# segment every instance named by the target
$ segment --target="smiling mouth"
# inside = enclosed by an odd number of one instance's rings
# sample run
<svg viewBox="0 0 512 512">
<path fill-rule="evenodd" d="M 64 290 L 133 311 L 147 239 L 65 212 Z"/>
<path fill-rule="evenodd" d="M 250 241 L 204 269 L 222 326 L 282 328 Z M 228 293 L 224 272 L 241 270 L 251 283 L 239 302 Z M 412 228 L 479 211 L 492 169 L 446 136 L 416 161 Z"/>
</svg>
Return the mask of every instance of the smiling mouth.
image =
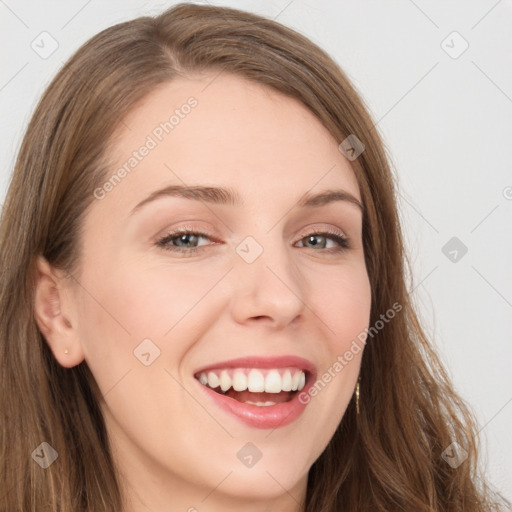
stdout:
<svg viewBox="0 0 512 512">
<path fill-rule="evenodd" d="M 306 382 L 308 371 L 293 367 L 267 369 L 252 368 L 236 368 L 214 369 L 196 374 L 195 378 L 203 385 L 220 394 L 246 404 L 260 406 L 271 406 L 291 401 L 296 394 L 304 388 Z"/>
</svg>

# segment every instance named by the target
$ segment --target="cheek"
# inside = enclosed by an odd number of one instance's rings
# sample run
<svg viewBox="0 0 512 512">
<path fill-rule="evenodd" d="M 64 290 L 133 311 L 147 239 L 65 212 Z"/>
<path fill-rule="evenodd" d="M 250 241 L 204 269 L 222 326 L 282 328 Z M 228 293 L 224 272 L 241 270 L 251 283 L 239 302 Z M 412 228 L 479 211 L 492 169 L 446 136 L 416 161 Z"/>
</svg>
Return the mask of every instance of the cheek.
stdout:
<svg viewBox="0 0 512 512">
<path fill-rule="evenodd" d="M 202 268 L 198 265 L 166 265 L 165 263 L 150 267 L 140 265 L 125 266 L 124 276 L 115 276 L 112 281 L 119 291 L 119 300 L 115 307 L 127 327 L 137 337 L 153 337 L 165 344 L 176 338 L 175 334 L 186 326 L 189 332 L 192 325 L 200 333 L 200 326 L 211 317 L 217 315 L 219 304 L 216 300 L 215 286 L 226 271 L 218 265 L 210 265 L 206 268 Z M 116 294 L 107 300 L 116 301 Z"/>
<path fill-rule="evenodd" d="M 97 320 L 101 319 L 97 326 L 110 328 L 109 324 L 116 324 L 125 332 L 129 332 L 131 337 L 150 336 L 161 337 L 183 317 L 190 313 L 217 279 L 215 272 L 202 273 L 194 272 L 192 268 L 181 268 L 177 270 L 166 268 L 157 268 L 149 269 L 135 265 L 123 265 L 118 269 L 112 269 L 108 274 L 91 279 L 92 285 L 96 291 L 91 301 L 86 297 L 89 309 L 86 313 L 95 315 Z"/>
<path fill-rule="evenodd" d="M 178 361 L 196 336 L 190 336 L 191 328 L 200 335 L 203 325 L 213 324 L 220 306 L 215 294 L 209 293 L 226 271 L 211 265 L 207 271 L 201 271 L 194 265 L 171 267 L 165 264 L 151 267 L 144 266 L 134 261 L 112 266 L 103 272 L 95 272 L 82 276 L 82 295 L 80 315 L 80 337 L 86 353 L 86 358 L 93 370 L 93 365 L 102 374 L 103 370 L 112 375 L 112 368 L 119 367 L 119 372 L 134 362 L 134 350 L 146 339 L 151 340 L 161 352 L 172 346 L 173 360 Z"/>
<path fill-rule="evenodd" d="M 317 379 L 309 395 L 303 395 L 311 410 L 311 429 L 315 428 L 314 421 L 321 421 L 324 427 L 317 441 L 323 446 L 327 444 L 339 424 L 352 397 L 357 380 L 364 347 L 364 335 L 369 325 L 371 302 L 371 289 L 365 266 L 359 263 L 353 265 L 337 268 L 329 273 L 330 278 L 323 281 L 328 284 L 322 287 L 318 281 L 311 298 L 316 307 L 315 312 L 320 319 L 323 330 L 322 364 L 318 371 Z"/>
<path fill-rule="evenodd" d="M 350 342 L 359 335 L 368 325 L 370 317 L 371 299 L 371 289 L 369 279 L 364 264 L 358 263 L 337 269 L 321 280 L 315 281 L 319 284 L 314 285 L 314 295 L 312 299 L 317 308 L 319 316 L 326 326 L 326 335 L 331 353 L 346 349 Z"/>
</svg>

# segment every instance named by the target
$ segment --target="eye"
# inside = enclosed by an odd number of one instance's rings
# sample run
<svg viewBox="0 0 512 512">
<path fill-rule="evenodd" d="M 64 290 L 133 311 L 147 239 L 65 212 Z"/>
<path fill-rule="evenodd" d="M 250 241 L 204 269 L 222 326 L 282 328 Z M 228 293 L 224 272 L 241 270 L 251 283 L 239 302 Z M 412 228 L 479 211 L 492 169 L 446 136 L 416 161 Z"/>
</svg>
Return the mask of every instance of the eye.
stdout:
<svg viewBox="0 0 512 512">
<path fill-rule="evenodd" d="M 208 244 L 199 245 L 199 239 L 214 240 L 208 233 L 184 227 L 166 235 L 155 244 L 165 250 L 190 256 L 195 255 L 201 248 Z M 339 253 L 345 251 L 350 248 L 349 239 L 340 232 L 333 230 L 326 230 L 321 232 L 312 232 L 302 237 L 299 241 L 303 247 L 316 249 L 329 254 Z M 329 241 L 334 242 L 335 247 L 327 247 Z M 304 241 L 311 246 L 305 245 Z"/>
<path fill-rule="evenodd" d="M 172 233 L 168 234 L 158 241 L 157 245 L 161 247 L 165 250 L 187 254 L 192 254 L 198 251 L 201 246 L 197 244 L 201 238 L 211 240 L 210 236 L 206 233 L 186 228 L 183 228 Z"/>
<path fill-rule="evenodd" d="M 318 248 L 328 253 L 340 253 L 350 248 L 349 239 L 340 232 L 327 230 L 320 232 L 314 232 L 302 237 L 299 242 L 309 244 L 311 245 L 313 249 Z M 334 241 L 338 246 L 327 248 L 328 241 Z"/>
</svg>

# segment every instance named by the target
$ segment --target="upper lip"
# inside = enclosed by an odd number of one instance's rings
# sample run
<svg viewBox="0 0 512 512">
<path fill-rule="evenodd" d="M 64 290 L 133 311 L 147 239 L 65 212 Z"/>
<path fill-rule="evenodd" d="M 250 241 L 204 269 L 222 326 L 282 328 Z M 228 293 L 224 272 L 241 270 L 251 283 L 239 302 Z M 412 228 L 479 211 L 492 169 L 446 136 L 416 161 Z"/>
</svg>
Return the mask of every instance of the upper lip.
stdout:
<svg viewBox="0 0 512 512">
<path fill-rule="evenodd" d="M 200 368 L 195 371 L 194 375 L 216 369 L 239 368 L 260 368 L 264 369 L 275 368 L 295 367 L 301 370 L 304 370 L 314 375 L 316 374 L 316 367 L 312 362 L 302 357 L 291 355 L 284 355 L 271 357 L 265 356 L 250 356 L 223 361 L 217 362 Z"/>
</svg>

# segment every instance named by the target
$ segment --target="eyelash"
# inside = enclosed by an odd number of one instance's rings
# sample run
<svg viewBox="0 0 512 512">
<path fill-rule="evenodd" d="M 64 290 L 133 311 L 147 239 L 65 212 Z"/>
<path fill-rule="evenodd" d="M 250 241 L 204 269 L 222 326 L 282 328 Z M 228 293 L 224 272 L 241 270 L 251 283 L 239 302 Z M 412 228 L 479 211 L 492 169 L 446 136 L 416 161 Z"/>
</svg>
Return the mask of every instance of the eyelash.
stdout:
<svg viewBox="0 0 512 512">
<path fill-rule="evenodd" d="M 193 235 L 203 237 L 212 240 L 212 237 L 207 233 L 190 228 L 184 227 L 166 235 L 157 241 L 156 245 L 167 251 L 180 253 L 187 256 L 193 256 L 205 246 L 203 246 L 192 248 L 186 248 L 169 245 L 169 242 L 183 235 Z M 299 241 L 311 236 L 317 236 L 330 238 L 340 245 L 337 248 L 323 249 L 323 252 L 333 255 L 342 253 L 351 247 L 349 238 L 344 235 L 340 232 L 327 229 L 322 231 L 307 233 L 300 238 Z"/>
</svg>

